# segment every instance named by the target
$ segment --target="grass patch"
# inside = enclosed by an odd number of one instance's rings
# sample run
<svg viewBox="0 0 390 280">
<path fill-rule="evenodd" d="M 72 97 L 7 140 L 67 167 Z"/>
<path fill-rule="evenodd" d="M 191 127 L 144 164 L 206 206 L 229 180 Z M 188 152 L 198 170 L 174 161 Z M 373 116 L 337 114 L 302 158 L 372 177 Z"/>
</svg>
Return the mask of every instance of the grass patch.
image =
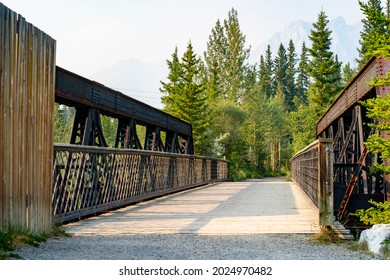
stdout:
<svg viewBox="0 0 390 280">
<path fill-rule="evenodd" d="M 53 225 L 51 231 L 47 234 L 36 234 L 29 231 L 20 227 L 11 226 L 6 229 L 0 227 L 0 260 L 11 259 L 22 259 L 22 257 L 12 252 L 17 248 L 18 245 L 25 245 L 37 247 L 43 242 L 52 237 L 70 237 L 70 235 L 63 230 L 60 225 Z"/>
<path fill-rule="evenodd" d="M 322 245 L 337 244 L 341 242 L 340 238 L 332 231 L 330 227 L 321 227 L 321 232 L 317 234 L 315 234 L 311 236 L 311 240 L 314 242 Z"/>
</svg>

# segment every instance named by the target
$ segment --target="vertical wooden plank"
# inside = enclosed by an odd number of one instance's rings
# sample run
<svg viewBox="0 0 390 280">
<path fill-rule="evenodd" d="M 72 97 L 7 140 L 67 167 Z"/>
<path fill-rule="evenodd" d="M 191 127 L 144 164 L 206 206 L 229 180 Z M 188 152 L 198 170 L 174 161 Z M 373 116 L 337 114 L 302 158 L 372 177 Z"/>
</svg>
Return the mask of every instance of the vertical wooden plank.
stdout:
<svg viewBox="0 0 390 280">
<path fill-rule="evenodd" d="M 8 213 L 9 213 L 7 225 L 16 224 L 21 224 L 16 213 L 18 206 L 16 203 L 16 189 L 14 188 L 15 184 L 14 164 L 15 160 L 13 157 L 13 152 L 15 148 L 13 145 L 14 119 L 14 88 L 15 56 L 15 14 L 9 10 L 8 17 L 9 15 L 8 38 L 8 57 L 5 58 L 8 70 L 8 77 L 6 83 L 8 83 L 8 92 L 7 90 L 8 103 L 6 100 L 6 114 L 5 123 L 6 139 L 5 143 L 6 147 L 5 149 L 6 157 L 5 161 L 7 170 L 5 176 L 7 181 L 6 185 L 8 189 Z"/>
<path fill-rule="evenodd" d="M 17 106 L 18 110 L 18 121 L 17 126 L 15 130 L 18 132 L 16 136 L 19 142 L 17 156 L 17 162 L 18 168 L 17 173 L 19 181 L 18 186 L 20 193 L 20 214 L 24 225 L 27 226 L 26 211 L 26 197 L 27 193 L 26 186 L 26 173 L 25 171 L 27 167 L 25 159 L 26 151 L 26 141 L 25 137 L 26 121 L 26 89 L 25 85 L 26 75 L 26 67 L 25 63 L 26 59 L 26 23 L 24 18 L 19 15 L 18 18 L 18 52 L 17 56 L 18 62 L 17 77 L 18 75 L 17 84 L 17 88 L 18 102 Z"/>
<path fill-rule="evenodd" d="M 319 224 L 322 226 L 329 226 L 333 225 L 334 221 L 333 214 L 333 165 L 334 161 L 333 156 L 333 141 L 330 139 L 320 139 L 318 146 L 318 198 L 319 220 Z"/>
<path fill-rule="evenodd" d="M 54 90 L 55 64 L 55 42 L 50 37 L 26 22 L 24 18 L 0 4 L 0 87 L 1 91 L 0 100 L 0 191 L 1 201 L 0 226 L 6 226 L 14 224 L 26 227 L 34 231 L 43 231 L 48 229 L 50 225 L 51 187 L 51 177 L 52 145 Z"/>
<path fill-rule="evenodd" d="M 26 101 L 27 105 L 26 112 L 26 123 L 25 127 L 26 131 L 26 165 L 27 167 L 25 171 L 27 179 L 26 188 L 27 205 L 26 214 L 26 219 L 29 227 L 31 221 L 31 209 L 30 205 L 32 188 L 34 180 L 34 166 L 33 143 L 33 138 L 34 120 L 32 116 L 33 106 L 33 66 L 35 62 L 33 55 L 33 39 L 34 41 L 33 27 L 31 24 L 27 24 L 26 29 L 26 43 L 27 47 L 26 54 Z"/>
<path fill-rule="evenodd" d="M 5 9 L 4 4 L 0 3 L 0 62 L 0 226 L 4 226 L 5 222 L 6 204 L 6 197 L 4 181 L 4 157 L 3 153 L 4 145 L 4 140 L 5 142 L 4 136 L 5 134 L 3 129 L 4 127 L 4 97 L 5 93 L 4 84 L 4 71 L 5 67 L 4 63 L 5 41 Z"/>
</svg>

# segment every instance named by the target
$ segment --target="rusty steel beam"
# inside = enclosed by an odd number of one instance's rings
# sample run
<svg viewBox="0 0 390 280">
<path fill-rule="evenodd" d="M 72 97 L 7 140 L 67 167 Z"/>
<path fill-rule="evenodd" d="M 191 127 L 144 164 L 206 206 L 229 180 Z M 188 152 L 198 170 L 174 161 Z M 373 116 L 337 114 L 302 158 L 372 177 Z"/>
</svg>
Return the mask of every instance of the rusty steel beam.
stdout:
<svg viewBox="0 0 390 280">
<path fill-rule="evenodd" d="M 332 123 L 343 115 L 346 111 L 354 106 L 359 101 L 363 99 L 366 94 L 374 89 L 366 83 L 371 81 L 373 77 L 384 76 L 390 69 L 390 61 L 382 58 L 372 58 L 367 63 L 355 76 L 340 94 L 317 123 L 317 136 L 320 136 Z M 380 87 L 377 95 L 386 96 L 390 91 L 390 87 Z"/>
</svg>

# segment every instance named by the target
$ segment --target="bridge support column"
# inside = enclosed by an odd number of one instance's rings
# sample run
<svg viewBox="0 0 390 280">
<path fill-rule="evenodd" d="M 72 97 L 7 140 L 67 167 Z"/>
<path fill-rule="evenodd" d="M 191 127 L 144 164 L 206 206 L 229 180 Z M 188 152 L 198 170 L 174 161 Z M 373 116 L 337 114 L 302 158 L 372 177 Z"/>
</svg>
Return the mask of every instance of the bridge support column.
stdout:
<svg viewBox="0 0 390 280">
<path fill-rule="evenodd" d="M 73 126 L 72 131 L 70 143 L 72 144 L 76 144 L 92 146 L 96 146 L 107 147 L 107 144 L 103 134 L 103 130 L 101 125 L 100 116 L 99 110 L 91 108 L 85 107 L 76 107 L 76 112 Z"/>
<path fill-rule="evenodd" d="M 115 148 L 123 148 L 138 149 L 142 149 L 142 146 L 138 137 L 136 127 L 136 121 L 132 119 L 119 119 L 117 131 L 116 141 L 115 144 Z"/>
</svg>

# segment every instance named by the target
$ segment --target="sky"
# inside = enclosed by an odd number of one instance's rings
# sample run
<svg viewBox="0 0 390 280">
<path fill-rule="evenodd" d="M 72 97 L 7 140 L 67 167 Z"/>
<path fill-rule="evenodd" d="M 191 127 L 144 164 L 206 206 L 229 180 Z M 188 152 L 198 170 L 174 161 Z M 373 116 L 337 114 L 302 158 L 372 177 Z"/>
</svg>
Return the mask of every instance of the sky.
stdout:
<svg viewBox="0 0 390 280">
<path fill-rule="evenodd" d="M 219 18 L 222 22 L 226 18 L 231 8 L 237 9 L 241 30 L 246 36 L 246 44 L 253 49 L 271 37 L 274 33 L 282 31 L 290 23 L 297 20 L 315 22 L 320 11 L 324 10 L 330 20 L 342 15 L 348 24 L 353 24 L 359 22 L 363 16 L 359 8 L 358 0 L 104 0 L 0 0 L 6 6 L 25 17 L 27 21 L 38 27 L 57 41 L 57 65 L 84 76 L 88 77 L 100 70 L 110 66 L 121 60 L 136 59 L 145 62 L 165 61 L 170 58 L 176 46 L 179 48 L 179 53 L 183 53 L 190 39 L 196 52 L 201 55 L 205 49 L 210 32 Z"/>
</svg>

